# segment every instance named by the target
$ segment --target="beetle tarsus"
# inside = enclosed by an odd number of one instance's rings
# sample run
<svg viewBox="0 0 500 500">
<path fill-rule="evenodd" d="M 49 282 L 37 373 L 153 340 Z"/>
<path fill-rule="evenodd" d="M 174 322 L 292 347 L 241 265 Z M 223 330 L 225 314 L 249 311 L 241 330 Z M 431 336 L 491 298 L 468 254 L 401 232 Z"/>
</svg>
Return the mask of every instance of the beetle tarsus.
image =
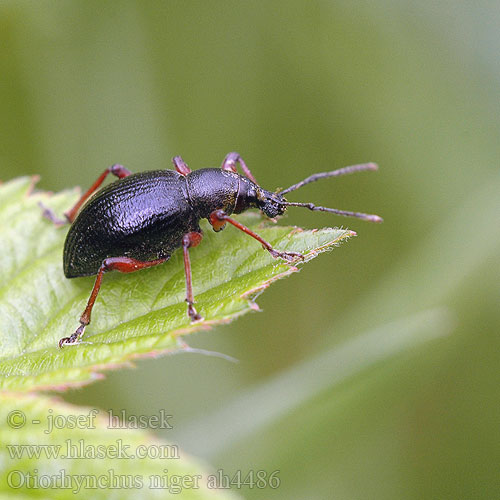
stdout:
<svg viewBox="0 0 500 500">
<path fill-rule="evenodd" d="M 288 262 L 292 262 L 297 260 L 304 260 L 304 255 L 300 253 L 294 252 L 281 252 L 274 249 L 270 249 L 269 251 L 271 255 L 275 258 L 282 258 L 282 259 L 287 261 Z"/>
<path fill-rule="evenodd" d="M 79 344 L 80 340 L 84 333 L 84 331 L 87 325 L 82 323 L 70 337 L 67 337 L 61 338 L 58 344 L 61 349 L 66 345 L 70 345 Z"/>
<path fill-rule="evenodd" d="M 41 202 L 39 202 L 38 205 L 42 210 L 42 216 L 44 217 L 53 223 L 56 227 L 60 227 L 69 223 L 70 222 L 66 219 L 62 219 L 58 217 L 52 209 L 46 206 Z"/>
<path fill-rule="evenodd" d="M 190 303 L 187 299 L 186 302 L 188 302 L 188 315 L 192 323 L 197 322 L 198 322 L 203 320 L 204 318 L 198 313 L 194 307 L 193 303 Z"/>
</svg>

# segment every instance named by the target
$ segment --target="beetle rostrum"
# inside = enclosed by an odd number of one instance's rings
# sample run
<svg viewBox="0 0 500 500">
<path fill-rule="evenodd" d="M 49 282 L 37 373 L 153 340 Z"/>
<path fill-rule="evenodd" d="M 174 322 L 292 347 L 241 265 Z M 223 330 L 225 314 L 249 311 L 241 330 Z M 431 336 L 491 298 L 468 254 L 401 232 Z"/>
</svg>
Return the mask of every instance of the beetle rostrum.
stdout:
<svg viewBox="0 0 500 500">
<path fill-rule="evenodd" d="M 133 174 L 121 165 L 114 165 L 105 170 L 89 189 L 65 215 L 64 221 L 43 206 L 43 215 L 58 225 L 71 223 L 65 242 L 63 256 L 64 275 L 68 278 L 96 275 L 96 279 L 85 309 L 80 318 L 80 324 L 75 332 L 59 341 L 59 347 L 79 343 L 91 318 L 91 313 L 102 282 L 103 274 L 111 270 L 127 273 L 154 266 L 167 261 L 176 249 L 182 248 L 185 272 L 187 312 L 191 321 L 198 321 L 202 319 L 194 307 L 189 249 L 200 244 L 203 235 L 199 223 L 201 219 L 207 219 L 215 231 L 220 231 L 229 223 L 255 239 L 273 256 L 289 262 L 305 258 L 300 253 L 275 250 L 266 240 L 230 216 L 253 208 L 260 209 L 268 218 L 281 216 L 290 205 L 378 222 L 383 221 L 379 216 L 317 206 L 311 203 L 288 202 L 284 195 L 316 180 L 348 174 L 364 170 L 376 170 L 377 166 L 371 162 L 312 175 L 282 191 L 271 192 L 261 188 L 238 153 L 228 153 L 221 168 L 207 168 L 191 171 L 179 155 L 173 158 L 174 170 L 156 170 Z M 119 179 L 99 190 L 101 185 L 110 172 Z M 238 162 L 244 174 L 237 173 Z"/>
</svg>

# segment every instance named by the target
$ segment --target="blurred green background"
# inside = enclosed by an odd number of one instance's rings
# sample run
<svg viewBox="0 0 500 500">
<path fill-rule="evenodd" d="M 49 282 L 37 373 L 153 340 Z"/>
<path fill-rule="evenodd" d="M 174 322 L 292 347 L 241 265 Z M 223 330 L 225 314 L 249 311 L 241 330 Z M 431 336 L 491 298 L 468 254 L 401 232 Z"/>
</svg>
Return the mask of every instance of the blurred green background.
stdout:
<svg viewBox="0 0 500 500">
<path fill-rule="evenodd" d="M 241 489 L 244 498 L 309 499 L 500 498 L 500 223 L 500 3 L 491 1 L 251 1 L 2 1 L 0 5 L 0 177 L 5 180 L 20 175 L 41 173 L 40 188 L 57 191 L 77 184 L 86 187 L 111 163 L 120 162 L 133 171 L 171 167 L 170 158 L 180 153 L 192 168 L 219 165 L 227 151 L 239 151 L 263 187 L 287 186 L 313 173 L 365 161 L 378 161 L 381 171 L 325 181 L 305 188 L 289 198 L 383 215 L 383 226 L 290 208 L 286 222 L 309 228 L 338 225 L 356 230 L 359 236 L 306 266 L 300 274 L 272 286 L 258 301 L 263 311 L 187 339 L 190 345 L 229 354 L 241 360 L 236 365 L 218 357 L 187 354 L 137 362 L 137 369 L 111 372 L 105 380 L 64 396 L 70 402 L 151 415 L 163 408 L 173 416 L 174 429 L 162 436 L 228 473 L 238 470 L 280 470 L 281 486 L 275 490 Z"/>
</svg>

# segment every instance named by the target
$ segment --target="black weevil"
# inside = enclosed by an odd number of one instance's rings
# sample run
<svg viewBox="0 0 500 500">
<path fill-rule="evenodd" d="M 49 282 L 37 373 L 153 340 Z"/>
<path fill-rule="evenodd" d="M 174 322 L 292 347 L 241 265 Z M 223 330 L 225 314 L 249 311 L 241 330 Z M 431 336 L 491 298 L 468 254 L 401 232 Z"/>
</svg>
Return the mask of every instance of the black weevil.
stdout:
<svg viewBox="0 0 500 500">
<path fill-rule="evenodd" d="M 370 163 L 351 166 L 328 172 L 314 174 L 289 188 L 274 193 L 261 188 L 238 153 L 232 152 L 227 155 L 221 168 L 205 168 L 192 172 L 179 155 L 173 158 L 174 170 L 156 170 L 134 174 L 118 163 L 105 170 L 90 188 L 65 215 L 66 220 L 60 220 L 48 209 L 43 207 L 43 214 L 57 225 L 71 223 L 65 242 L 63 257 L 64 273 L 67 278 L 97 275 L 94 286 L 85 309 L 80 318 L 80 325 L 72 335 L 59 340 L 59 347 L 78 343 L 91 319 L 91 313 L 105 272 L 115 270 L 126 273 L 154 266 L 167 261 L 175 249 L 182 247 L 183 251 L 186 282 L 186 299 L 190 321 L 197 321 L 202 319 L 195 309 L 191 278 L 191 269 L 188 249 L 199 244 L 203 236 L 198 221 L 206 217 L 215 231 L 221 231 L 228 222 L 260 242 L 273 257 L 291 261 L 304 258 L 300 253 L 278 251 L 258 235 L 229 215 L 257 207 L 268 217 L 273 218 L 283 214 L 288 206 L 296 206 L 379 222 L 383 220 L 378 216 L 317 206 L 310 203 L 288 202 L 283 195 L 319 179 L 344 175 L 363 170 L 377 170 L 377 164 Z M 109 173 L 118 176 L 118 180 L 100 190 L 86 203 L 87 199 L 99 188 Z M 236 163 L 241 165 L 244 175 L 237 174 Z"/>
</svg>

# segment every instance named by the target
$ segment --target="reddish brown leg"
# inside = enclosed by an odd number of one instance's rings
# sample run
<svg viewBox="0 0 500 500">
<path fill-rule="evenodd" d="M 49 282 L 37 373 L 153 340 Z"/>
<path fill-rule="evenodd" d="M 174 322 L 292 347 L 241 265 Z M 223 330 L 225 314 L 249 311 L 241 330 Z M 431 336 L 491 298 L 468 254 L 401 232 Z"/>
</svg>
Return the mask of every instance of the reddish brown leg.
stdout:
<svg viewBox="0 0 500 500">
<path fill-rule="evenodd" d="M 74 206 L 64 214 L 66 220 L 58 218 L 53 212 L 53 211 L 41 204 L 39 204 L 43 210 L 43 216 L 47 218 L 57 225 L 62 225 L 68 223 L 72 223 L 76 216 L 80 208 L 83 204 L 101 185 L 105 179 L 110 173 L 121 179 L 131 174 L 131 172 L 123 166 L 119 164 L 114 164 L 103 172 L 89 189 L 85 192 Z"/>
<path fill-rule="evenodd" d="M 163 258 L 150 261 L 140 261 L 132 258 L 124 257 L 112 257 L 104 260 L 97 274 L 96 280 L 86 307 L 80 318 L 80 325 L 74 333 L 69 337 L 62 338 L 59 342 L 60 349 L 65 345 L 77 344 L 83 335 L 86 327 L 91 322 L 91 312 L 100 289 L 102 281 L 103 274 L 108 271 L 116 270 L 123 273 L 128 273 L 160 264 L 165 262 L 166 258 Z"/>
<path fill-rule="evenodd" d="M 193 321 L 199 321 L 203 319 L 197 312 L 194 307 L 194 300 L 192 288 L 192 277 L 189 253 L 188 249 L 197 246 L 200 242 L 202 238 L 202 234 L 198 232 L 191 232 L 184 235 L 182 242 L 184 261 L 186 284 L 186 298 L 185 300 L 188 304 L 188 314 L 192 322 Z"/>
<path fill-rule="evenodd" d="M 252 181 L 256 184 L 258 184 L 251 172 L 246 165 L 244 161 L 241 157 L 237 152 L 230 152 L 225 158 L 222 164 L 222 169 L 228 171 L 237 172 L 236 164 L 238 161 L 245 175 Z"/>
<path fill-rule="evenodd" d="M 72 208 L 64 214 L 67 220 L 71 223 L 74 219 L 78 211 L 83 204 L 101 185 L 105 179 L 110 173 L 121 179 L 128 176 L 132 173 L 123 166 L 119 164 L 115 164 L 105 170 L 88 190 Z"/>
<path fill-rule="evenodd" d="M 226 222 L 228 222 L 245 233 L 249 235 L 261 243 L 264 248 L 267 249 L 274 258 L 280 257 L 288 261 L 292 261 L 297 258 L 304 259 L 302 254 L 295 252 L 281 252 L 273 248 L 270 244 L 257 234 L 236 220 L 230 217 L 221 210 L 216 210 L 210 214 L 209 221 L 216 231 L 218 231 L 222 229 Z"/>
<path fill-rule="evenodd" d="M 188 175 L 191 171 L 191 170 L 181 157 L 182 156 L 175 156 L 172 160 L 172 161 L 177 172 L 184 176 Z"/>
</svg>

